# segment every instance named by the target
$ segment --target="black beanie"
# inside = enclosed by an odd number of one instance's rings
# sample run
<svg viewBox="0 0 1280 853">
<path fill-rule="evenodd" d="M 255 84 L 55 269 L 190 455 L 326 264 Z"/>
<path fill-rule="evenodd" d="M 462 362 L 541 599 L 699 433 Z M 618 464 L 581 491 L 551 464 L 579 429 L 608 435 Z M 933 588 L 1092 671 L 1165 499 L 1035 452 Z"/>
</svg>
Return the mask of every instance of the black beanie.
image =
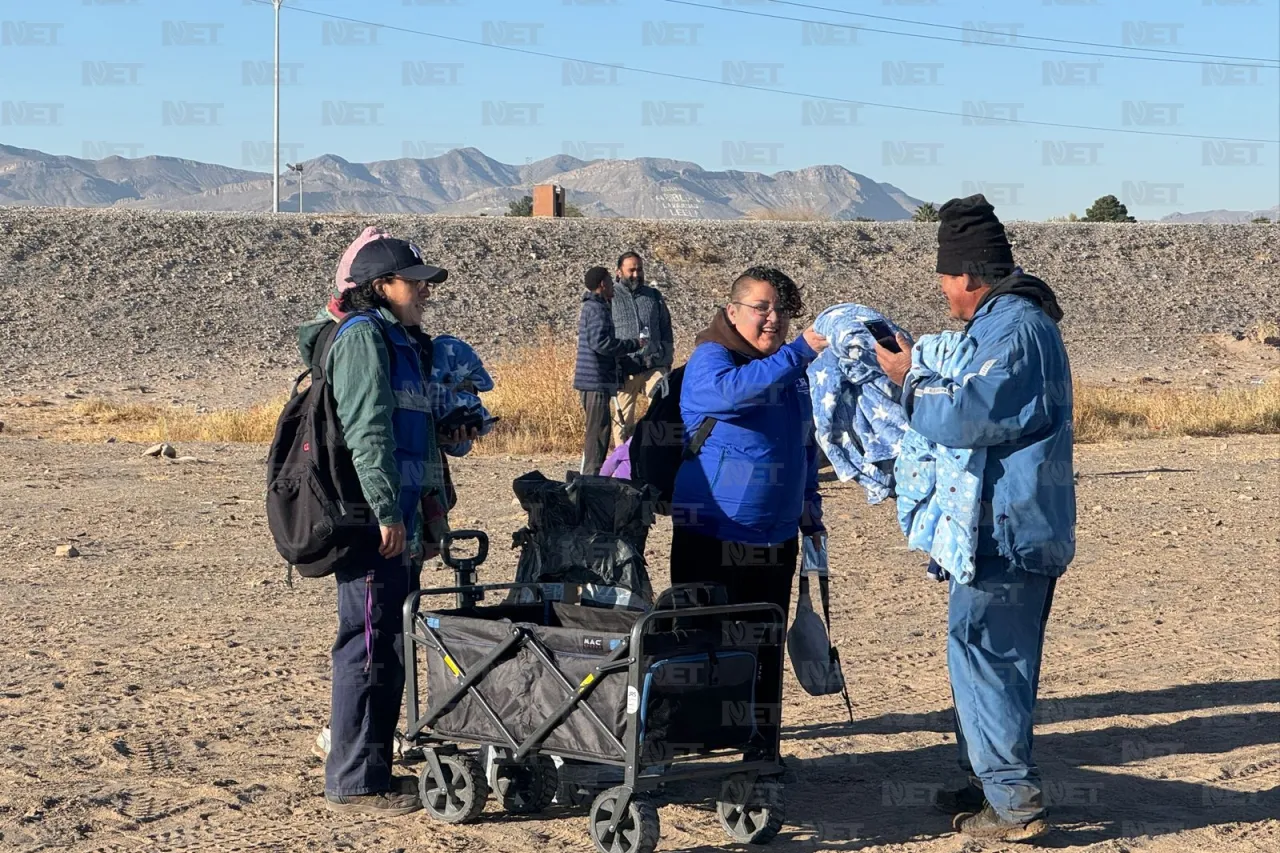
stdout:
<svg viewBox="0 0 1280 853">
<path fill-rule="evenodd" d="M 939 211 L 937 273 L 951 275 L 973 274 L 991 281 L 1004 277 L 1012 272 L 1014 265 L 1011 245 L 1007 238 L 1004 227 L 983 194 L 976 194 L 963 199 L 955 198 L 944 204 Z"/>
<path fill-rule="evenodd" d="M 611 273 L 605 268 L 600 266 L 589 268 L 585 275 L 585 285 L 588 290 L 592 291 L 596 291 L 604 281 L 611 277 Z"/>
</svg>

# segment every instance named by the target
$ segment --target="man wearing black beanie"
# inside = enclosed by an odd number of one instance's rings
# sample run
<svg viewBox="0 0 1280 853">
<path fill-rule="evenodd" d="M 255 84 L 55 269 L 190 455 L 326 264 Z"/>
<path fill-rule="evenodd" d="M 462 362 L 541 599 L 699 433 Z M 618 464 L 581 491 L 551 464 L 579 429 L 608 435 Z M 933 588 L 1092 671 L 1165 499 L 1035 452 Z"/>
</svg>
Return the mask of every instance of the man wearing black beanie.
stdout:
<svg viewBox="0 0 1280 853">
<path fill-rule="evenodd" d="M 574 388 L 579 391 L 586 417 L 586 426 L 581 473 L 593 475 L 598 474 L 606 458 L 611 430 L 610 402 L 621 384 L 620 357 L 642 350 L 647 342 L 645 337 L 621 340 L 616 337 L 610 306 L 614 293 L 613 278 L 607 269 L 597 266 L 588 270 L 584 276 L 585 291 L 581 299 L 574 381 Z"/>
<path fill-rule="evenodd" d="M 950 578 L 948 657 L 960 764 L 969 782 L 959 789 L 939 792 L 938 806 L 955 814 L 955 829 L 978 839 L 1025 842 L 1048 831 L 1041 778 L 1032 756 L 1033 718 L 1046 625 L 1057 581 L 1074 557 L 1076 512 L 1072 458 L 1072 384 L 1068 358 L 1057 325 L 1063 314 L 1050 287 L 1016 267 L 1006 231 L 983 195 L 950 200 L 940 210 L 936 272 L 953 318 L 966 322 L 966 332 L 977 344 L 971 371 L 956 382 L 911 363 L 911 342 L 900 336 L 898 354 L 878 345 L 877 358 L 890 379 L 902 388 L 902 401 L 913 429 L 942 448 L 985 448 L 980 519 L 976 532 L 975 575 L 969 584 Z"/>
</svg>

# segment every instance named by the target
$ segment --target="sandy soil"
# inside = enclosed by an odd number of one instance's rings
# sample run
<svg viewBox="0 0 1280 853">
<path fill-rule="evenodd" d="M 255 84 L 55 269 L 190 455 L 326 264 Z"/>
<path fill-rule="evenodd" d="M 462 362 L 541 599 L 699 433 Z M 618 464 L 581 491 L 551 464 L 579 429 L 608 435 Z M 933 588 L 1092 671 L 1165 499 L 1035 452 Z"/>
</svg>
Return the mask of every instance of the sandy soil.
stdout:
<svg viewBox="0 0 1280 853">
<path fill-rule="evenodd" d="M 556 809 L 535 819 L 512 819 L 490 809 L 476 826 L 446 827 L 421 814 L 383 822 L 335 817 L 323 809 L 321 764 L 309 748 L 326 714 L 333 605 L 332 583 L 306 580 L 290 590 L 267 537 L 260 498 L 262 447 L 184 446 L 202 461 L 179 464 L 140 457 L 136 444 L 72 445 L 2 435 L 0 629 L 0 849 L 20 851 L 588 851 L 585 811 Z M 1080 448 L 1080 556 L 1058 589 L 1043 677 L 1037 750 L 1058 827 L 1047 846 L 1073 850 L 1228 851 L 1280 849 L 1280 596 L 1280 438 L 1271 437 L 1143 442 Z M 838 697 L 810 698 L 788 680 L 784 750 L 797 770 L 779 850 L 966 851 L 984 849 L 950 833 L 946 818 L 921 804 L 955 772 L 944 649 L 945 590 L 925 577 L 921 558 L 905 551 L 888 507 L 867 507 L 861 490 L 830 482 L 826 487 L 835 573 L 835 632 L 853 685 L 855 724 L 849 725 Z M 509 580 L 515 558 L 501 543 L 523 520 L 511 500 L 510 479 L 537 466 L 554 476 L 566 467 L 564 460 L 478 459 L 457 466 L 462 498 L 454 523 L 484 526 L 497 544 L 484 579 Z M 662 850 L 709 850 L 727 846 L 707 803 L 662 805 Z M 659 525 L 652 539 L 654 583 L 664 583 L 669 528 Z M 83 555 L 56 559 L 55 546 L 73 541 Z"/>
</svg>

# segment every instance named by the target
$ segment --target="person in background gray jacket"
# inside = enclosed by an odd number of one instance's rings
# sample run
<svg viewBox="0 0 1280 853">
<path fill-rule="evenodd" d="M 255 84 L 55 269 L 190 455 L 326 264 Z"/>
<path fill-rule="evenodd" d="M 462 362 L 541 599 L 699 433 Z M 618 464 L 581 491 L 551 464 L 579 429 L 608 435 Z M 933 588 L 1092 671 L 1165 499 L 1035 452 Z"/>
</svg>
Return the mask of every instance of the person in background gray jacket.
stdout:
<svg viewBox="0 0 1280 853">
<path fill-rule="evenodd" d="M 637 418 L 637 404 L 642 396 L 652 396 L 655 388 L 671 369 L 674 358 L 674 339 L 669 312 L 661 292 L 645 283 L 643 261 L 636 251 L 627 251 L 618 258 L 615 293 L 611 308 L 617 336 L 623 339 L 639 338 L 642 332 L 648 332 L 649 342 L 644 349 L 620 360 L 622 383 L 613 399 L 613 442 L 615 446 L 622 446 L 633 434 Z"/>
</svg>

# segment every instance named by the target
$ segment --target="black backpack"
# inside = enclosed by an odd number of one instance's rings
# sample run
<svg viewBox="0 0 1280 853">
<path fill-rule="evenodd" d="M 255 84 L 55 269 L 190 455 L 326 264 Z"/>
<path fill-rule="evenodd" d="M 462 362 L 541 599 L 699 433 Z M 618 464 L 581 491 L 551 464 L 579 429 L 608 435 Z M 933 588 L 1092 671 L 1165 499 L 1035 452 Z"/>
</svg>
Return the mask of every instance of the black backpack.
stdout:
<svg viewBox="0 0 1280 853">
<path fill-rule="evenodd" d="M 653 511 L 670 515 L 676 477 L 682 463 L 697 456 L 716 423 L 714 418 L 706 418 L 700 424 L 685 447 L 685 430 L 680 410 L 681 392 L 685 365 L 672 371 L 667 377 L 668 394 L 653 400 L 645 414 L 637 423 L 629 451 L 632 479 L 653 487 L 660 494 Z"/>
<path fill-rule="evenodd" d="M 324 577 L 355 563 L 376 550 L 380 542 L 378 523 L 362 493 L 349 448 L 345 445 L 333 397 L 324 370 L 332 343 L 341 324 L 334 322 L 322 330 L 316 342 L 312 367 L 296 378 L 291 396 L 280 415 L 268 455 L 266 508 L 268 525 L 279 554 L 304 577 Z M 299 391 L 299 386 L 309 374 L 311 386 Z M 395 352 L 388 342 L 388 354 Z"/>
</svg>

